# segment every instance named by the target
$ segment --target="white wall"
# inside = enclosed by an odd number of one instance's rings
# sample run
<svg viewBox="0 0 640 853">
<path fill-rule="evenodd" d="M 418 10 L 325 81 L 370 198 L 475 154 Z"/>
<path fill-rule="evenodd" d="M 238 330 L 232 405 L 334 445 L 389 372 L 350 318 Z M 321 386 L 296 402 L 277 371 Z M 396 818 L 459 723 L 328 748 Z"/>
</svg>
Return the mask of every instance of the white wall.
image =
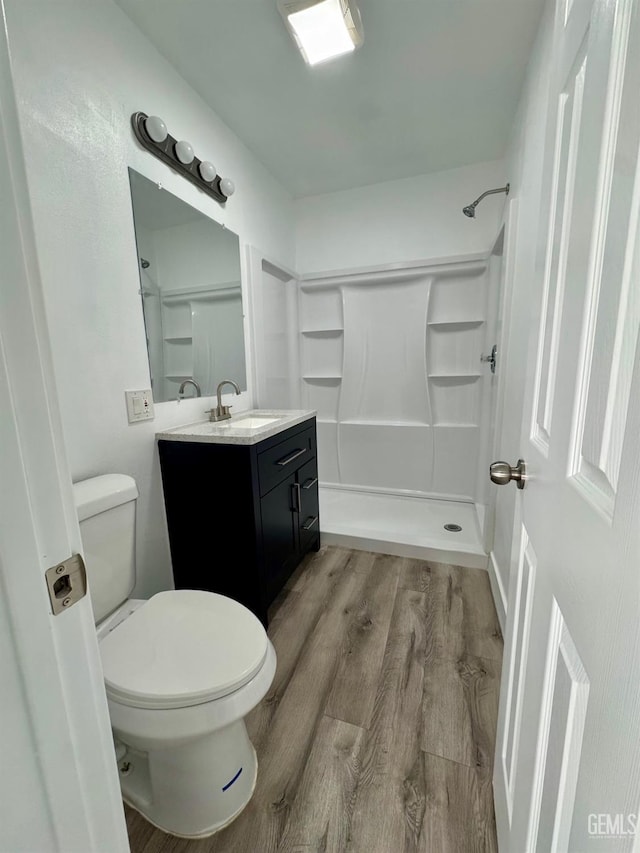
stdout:
<svg viewBox="0 0 640 853">
<path fill-rule="evenodd" d="M 157 405 L 155 421 L 128 426 L 123 390 L 150 387 L 127 167 L 133 168 L 239 234 L 244 242 L 259 247 L 270 257 L 292 266 L 294 261 L 291 198 L 161 56 L 111 0 L 7 0 L 8 31 L 51 340 L 67 450 L 74 480 L 114 470 L 134 475 L 141 493 L 138 510 L 138 594 L 144 596 L 171 583 L 155 431 L 201 418 L 207 400 Z M 221 173 L 234 179 L 237 190 L 225 209 L 139 147 L 130 128 L 130 114 L 138 109 L 164 117 L 171 133 L 191 141 L 198 155 L 215 162 Z"/>
<path fill-rule="evenodd" d="M 490 251 L 497 235 L 505 198 L 504 194 L 487 197 L 477 209 L 477 218 L 471 219 L 462 215 L 462 209 L 486 190 L 504 185 L 511 178 L 503 161 L 496 161 L 323 195 L 295 200 L 297 273 L 306 274 L 470 254 Z"/>
</svg>

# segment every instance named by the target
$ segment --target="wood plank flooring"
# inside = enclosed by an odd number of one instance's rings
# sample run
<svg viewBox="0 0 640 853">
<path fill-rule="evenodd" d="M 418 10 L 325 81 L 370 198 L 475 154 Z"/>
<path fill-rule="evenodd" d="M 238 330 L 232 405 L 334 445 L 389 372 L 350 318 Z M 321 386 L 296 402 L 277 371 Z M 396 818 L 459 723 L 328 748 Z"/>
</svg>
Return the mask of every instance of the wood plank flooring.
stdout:
<svg viewBox="0 0 640 853">
<path fill-rule="evenodd" d="M 485 571 L 337 548 L 324 548 L 304 561 L 272 608 L 269 634 L 278 654 L 277 672 L 269 693 L 247 719 L 247 728 L 259 756 L 258 780 L 253 798 L 237 820 L 218 835 L 195 841 L 175 838 L 153 828 L 136 811 L 125 809 L 132 853 L 415 853 L 491 853 L 497 851 L 491 784 L 502 648 L 502 639 Z"/>
</svg>

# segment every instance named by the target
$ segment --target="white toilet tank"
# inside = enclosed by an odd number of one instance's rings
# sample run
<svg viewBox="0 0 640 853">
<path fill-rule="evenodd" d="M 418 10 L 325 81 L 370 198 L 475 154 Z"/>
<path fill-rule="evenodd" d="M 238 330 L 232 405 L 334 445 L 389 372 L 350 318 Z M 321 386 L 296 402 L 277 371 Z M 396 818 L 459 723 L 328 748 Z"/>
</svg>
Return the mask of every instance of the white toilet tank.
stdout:
<svg viewBox="0 0 640 853">
<path fill-rule="evenodd" d="M 96 624 L 103 619 L 129 598 L 135 584 L 135 509 L 138 493 L 135 481 L 130 476 L 119 474 L 108 474 L 74 483 L 74 496 L 79 520 L 90 593 Z"/>
</svg>

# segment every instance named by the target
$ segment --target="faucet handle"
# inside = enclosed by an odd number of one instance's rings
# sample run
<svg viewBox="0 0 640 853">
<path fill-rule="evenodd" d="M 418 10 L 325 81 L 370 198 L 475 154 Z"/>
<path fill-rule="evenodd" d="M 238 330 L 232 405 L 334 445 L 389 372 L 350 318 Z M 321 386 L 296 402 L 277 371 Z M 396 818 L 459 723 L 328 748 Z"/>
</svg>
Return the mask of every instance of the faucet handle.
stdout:
<svg viewBox="0 0 640 853">
<path fill-rule="evenodd" d="M 209 414 L 209 420 L 212 422 L 216 422 L 222 420 L 230 419 L 231 417 L 230 410 L 231 406 L 220 405 L 213 408 L 205 411 L 205 414 Z"/>
</svg>

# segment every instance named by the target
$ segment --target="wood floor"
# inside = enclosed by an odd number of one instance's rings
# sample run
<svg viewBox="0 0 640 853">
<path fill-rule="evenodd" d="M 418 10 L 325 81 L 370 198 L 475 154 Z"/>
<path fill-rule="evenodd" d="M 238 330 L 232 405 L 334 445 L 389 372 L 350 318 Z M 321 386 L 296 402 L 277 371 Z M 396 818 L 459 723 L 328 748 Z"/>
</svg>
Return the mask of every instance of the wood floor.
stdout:
<svg viewBox="0 0 640 853">
<path fill-rule="evenodd" d="M 227 829 L 208 839 L 189 841 L 169 836 L 151 827 L 139 814 L 126 809 L 132 853 L 409 853 L 467 853 L 497 851 L 491 783 L 502 647 L 502 639 L 485 571 L 336 548 L 325 548 L 305 560 L 274 605 L 269 634 L 279 656 L 276 677 L 268 695 L 246 720 L 260 762 L 256 791 L 246 810 Z"/>
</svg>

